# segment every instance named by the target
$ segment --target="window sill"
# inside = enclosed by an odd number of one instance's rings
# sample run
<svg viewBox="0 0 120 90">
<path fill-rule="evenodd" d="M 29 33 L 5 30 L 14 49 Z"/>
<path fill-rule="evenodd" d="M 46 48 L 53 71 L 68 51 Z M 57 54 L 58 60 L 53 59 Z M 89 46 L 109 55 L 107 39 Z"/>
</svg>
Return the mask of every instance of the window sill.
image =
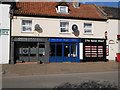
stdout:
<svg viewBox="0 0 120 90">
<path fill-rule="evenodd" d="M 58 34 L 72 34 L 69 32 L 61 32 Z"/>
<path fill-rule="evenodd" d="M 95 35 L 93 33 L 89 34 L 85 34 L 85 33 L 82 35 Z"/>
<path fill-rule="evenodd" d="M 35 33 L 32 31 L 23 31 L 20 33 Z"/>
</svg>

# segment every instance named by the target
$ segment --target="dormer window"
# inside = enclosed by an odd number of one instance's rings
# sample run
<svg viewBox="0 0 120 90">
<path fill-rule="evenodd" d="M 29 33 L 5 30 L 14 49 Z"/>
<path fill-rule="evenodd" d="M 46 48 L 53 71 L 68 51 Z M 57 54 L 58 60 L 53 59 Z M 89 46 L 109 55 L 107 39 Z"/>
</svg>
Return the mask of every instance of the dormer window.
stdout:
<svg viewBox="0 0 120 90">
<path fill-rule="evenodd" d="M 66 6 L 58 6 L 58 13 L 68 13 L 68 7 Z"/>
</svg>

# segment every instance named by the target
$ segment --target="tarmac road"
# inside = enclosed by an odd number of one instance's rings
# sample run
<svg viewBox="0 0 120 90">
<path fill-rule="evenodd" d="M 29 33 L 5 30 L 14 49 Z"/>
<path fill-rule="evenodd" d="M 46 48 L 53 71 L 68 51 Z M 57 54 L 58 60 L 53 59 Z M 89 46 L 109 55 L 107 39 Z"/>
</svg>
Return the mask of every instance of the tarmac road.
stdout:
<svg viewBox="0 0 120 90">
<path fill-rule="evenodd" d="M 59 85 L 66 82 L 75 83 L 73 84 L 77 83 L 81 83 L 83 81 L 93 80 L 97 81 L 95 80 L 100 81 L 98 80 L 103 81 L 110 81 L 111 83 L 115 82 L 117 86 L 118 82 L 118 71 L 110 71 L 108 72 L 98 72 L 82 73 L 77 73 L 61 74 L 55 74 L 39 75 L 33 75 L 29 76 L 31 75 L 25 76 L 17 76 L 7 77 L 3 77 L 3 82 L 2 80 L 3 84 L 3 88 L 52 88 L 56 86 L 57 85 Z"/>
</svg>

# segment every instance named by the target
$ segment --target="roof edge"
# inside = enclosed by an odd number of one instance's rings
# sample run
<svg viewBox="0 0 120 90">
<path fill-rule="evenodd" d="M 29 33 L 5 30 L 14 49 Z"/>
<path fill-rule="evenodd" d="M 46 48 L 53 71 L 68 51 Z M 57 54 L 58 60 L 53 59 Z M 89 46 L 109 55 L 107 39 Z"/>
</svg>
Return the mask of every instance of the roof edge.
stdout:
<svg viewBox="0 0 120 90">
<path fill-rule="evenodd" d="M 65 19 L 76 19 L 83 20 L 87 20 L 100 21 L 107 21 L 107 19 L 103 19 L 93 18 L 86 18 L 80 17 L 82 18 L 78 17 L 71 17 L 59 16 L 55 16 L 41 15 L 32 15 L 26 14 L 28 15 L 24 14 L 15 14 L 15 12 L 13 16 L 20 16 L 33 17 L 39 17 L 52 18 Z"/>
<path fill-rule="evenodd" d="M 98 6 L 96 4 L 92 4 L 94 5 L 96 9 L 100 14 L 101 15 L 106 19 L 108 19 L 108 15 Z"/>
</svg>

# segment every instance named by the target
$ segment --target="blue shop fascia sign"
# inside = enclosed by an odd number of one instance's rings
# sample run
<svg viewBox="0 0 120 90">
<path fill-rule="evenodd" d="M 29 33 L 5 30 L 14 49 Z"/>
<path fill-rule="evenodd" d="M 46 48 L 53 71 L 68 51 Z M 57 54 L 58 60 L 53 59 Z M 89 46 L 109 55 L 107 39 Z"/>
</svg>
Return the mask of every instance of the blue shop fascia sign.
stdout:
<svg viewBox="0 0 120 90">
<path fill-rule="evenodd" d="M 48 41 L 53 42 L 81 42 L 81 39 L 70 39 L 58 38 L 50 38 L 50 40 Z"/>
</svg>

